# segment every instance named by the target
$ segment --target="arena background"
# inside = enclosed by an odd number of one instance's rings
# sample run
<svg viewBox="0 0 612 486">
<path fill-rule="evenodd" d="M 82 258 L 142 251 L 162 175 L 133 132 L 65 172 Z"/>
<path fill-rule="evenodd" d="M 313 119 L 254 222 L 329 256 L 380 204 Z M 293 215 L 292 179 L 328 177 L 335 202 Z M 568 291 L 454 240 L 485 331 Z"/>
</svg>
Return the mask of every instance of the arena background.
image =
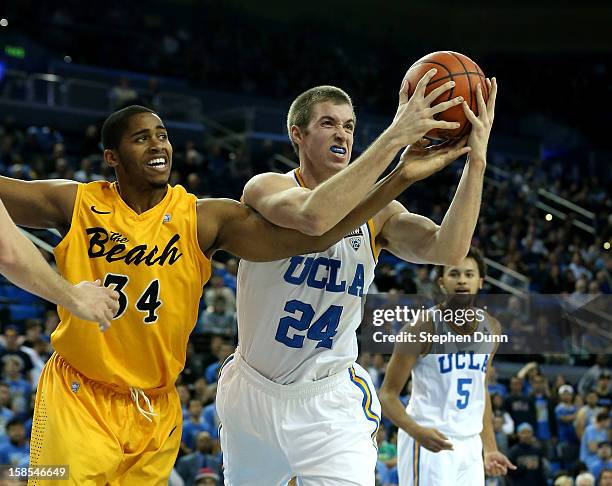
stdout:
<svg viewBox="0 0 612 486">
<path fill-rule="evenodd" d="M 612 218 L 610 214 L 611 153 L 608 141 L 612 87 L 612 7 L 609 2 L 515 1 L 507 4 L 442 0 L 431 2 L 309 2 L 191 1 L 109 2 L 95 7 L 79 1 L 41 2 L 24 0 L 0 6 L 0 174 L 25 179 L 65 178 L 85 181 L 113 178 L 113 172 L 102 164 L 99 136 L 100 123 L 114 109 L 136 102 L 157 110 L 166 123 L 175 152 L 171 184 L 180 184 L 199 196 L 239 198 L 245 182 L 254 174 L 269 170 L 288 171 L 297 165 L 284 128 L 287 107 L 294 96 L 316 84 L 334 84 L 351 93 L 357 110 L 356 157 L 388 123 L 396 108 L 398 86 L 407 68 L 419 57 L 436 50 L 455 50 L 474 58 L 488 75 L 498 78 L 499 93 L 480 217 L 473 243 L 485 253 L 490 271 L 485 292 L 509 296 L 504 329 L 523 327 L 534 339 L 559 339 L 563 353 L 496 357 L 497 383 L 491 385 L 496 411 L 495 428 L 500 449 L 516 459 L 516 429 L 523 421 L 532 424 L 543 470 L 521 468 L 515 477 L 488 479 L 488 485 L 552 484 L 565 470 L 572 479 L 588 467 L 580 462 L 581 431 L 599 406 L 610 410 L 610 365 L 612 318 L 609 312 Z M 215 259 L 215 276 L 206 287 L 179 390 L 186 410 L 183 443 L 172 484 L 215 484 L 203 478 L 222 474 L 214 400 L 217 369 L 236 344 L 235 304 L 236 260 L 220 253 Z M 27 442 L 20 440 L 22 422 L 27 436 L 31 428 L 32 399 L 41 367 L 52 351 L 48 339 L 59 320 L 53 307 L 1 280 L 0 289 L 2 380 L 0 387 L 0 463 L 27 464 Z M 388 254 L 382 254 L 375 281 L 377 291 L 434 297 L 434 268 L 403 263 Z M 410 188 L 400 199 L 409 209 L 441 222 L 463 167 L 459 161 L 445 171 Z M 539 320 L 536 295 L 564 295 L 580 306 L 599 296 L 600 307 L 573 322 L 586 331 L 580 339 L 566 339 L 556 323 Z M 379 436 L 378 482 L 382 485 L 396 484 L 395 428 L 387 421 Z M 380 387 L 388 357 L 363 352 L 359 359 Z M 59 237 L 51 231 L 28 231 L 48 261 Z M 589 390 L 595 387 L 597 405 L 583 409 L 576 424 L 560 419 L 582 408 Z M 558 407 L 560 385 L 570 384 L 575 392 L 567 406 Z"/>
</svg>

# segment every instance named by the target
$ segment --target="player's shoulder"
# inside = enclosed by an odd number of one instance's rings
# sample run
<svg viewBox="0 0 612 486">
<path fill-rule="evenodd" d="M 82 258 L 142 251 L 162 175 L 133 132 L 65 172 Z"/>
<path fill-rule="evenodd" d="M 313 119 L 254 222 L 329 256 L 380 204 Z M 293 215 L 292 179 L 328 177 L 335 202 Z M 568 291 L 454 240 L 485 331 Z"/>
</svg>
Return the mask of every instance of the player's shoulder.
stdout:
<svg viewBox="0 0 612 486">
<path fill-rule="evenodd" d="M 250 179 L 245 186 L 244 190 L 244 194 L 251 193 L 269 193 L 296 187 L 297 183 L 294 173 L 294 171 L 287 173 L 282 173 L 268 172 L 259 174 Z"/>
</svg>

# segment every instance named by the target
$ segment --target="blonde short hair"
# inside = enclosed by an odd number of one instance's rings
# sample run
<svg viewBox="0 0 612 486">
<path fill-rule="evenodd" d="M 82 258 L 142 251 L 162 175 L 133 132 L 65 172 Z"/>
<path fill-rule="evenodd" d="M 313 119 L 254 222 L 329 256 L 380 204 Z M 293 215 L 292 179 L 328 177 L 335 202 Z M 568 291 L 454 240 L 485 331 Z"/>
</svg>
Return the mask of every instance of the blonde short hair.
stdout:
<svg viewBox="0 0 612 486">
<path fill-rule="evenodd" d="M 301 129 L 305 129 L 310 121 L 314 105 L 324 102 L 329 101 L 335 104 L 348 104 L 353 109 L 352 100 L 348 94 L 341 89 L 334 86 L 325 85 L 312 88 L 299 95 L 292 103 L 289 109 L 287 117 L 287 131 L 291 142 L 295 152 L 299 156 L 299 150 L 298 146 L 293 140 L 291 136 L 291 128 L 294 124 Z M 353 111 L 353 117 L 356 118 Z"/>
</svg>

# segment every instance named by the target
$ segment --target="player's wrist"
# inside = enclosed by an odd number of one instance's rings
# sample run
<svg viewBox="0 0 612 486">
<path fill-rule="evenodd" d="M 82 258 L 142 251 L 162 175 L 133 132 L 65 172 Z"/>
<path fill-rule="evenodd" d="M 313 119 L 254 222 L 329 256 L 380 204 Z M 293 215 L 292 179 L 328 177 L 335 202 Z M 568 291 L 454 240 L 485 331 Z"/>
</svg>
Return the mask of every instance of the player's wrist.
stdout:
<svg viewBox="0 0 612 486">
<path fill-rule="evenodd" d="M 393 151 L 397 152 L 408 145 L 413 142 L 406 142 L 405 130 L 402 130 L 394 121 L 381 135 L 379 141 L 384 144 L 384 146 Z"/>
</svg>

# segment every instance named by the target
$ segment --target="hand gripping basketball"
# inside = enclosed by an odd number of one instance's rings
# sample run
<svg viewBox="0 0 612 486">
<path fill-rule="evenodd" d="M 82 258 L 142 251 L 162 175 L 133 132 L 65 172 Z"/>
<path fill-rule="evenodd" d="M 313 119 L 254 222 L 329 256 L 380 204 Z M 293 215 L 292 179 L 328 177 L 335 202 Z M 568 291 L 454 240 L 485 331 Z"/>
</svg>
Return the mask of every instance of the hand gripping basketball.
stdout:
<svg viewBox="0 0 612 486">
<path fill-rule="evenodd" d="M 410 85 L 406 76 L 403 81 L 399 93 L 399 105 L 395 116 L 390 128 L 402 146 L 410 145 L 420 140 L 424 135 L 432 130 L 450 130 L 459 128 L 460 124 L 456 122 L 449 122 L 435 119 L 435 115 L 462 103 L 463 97 L 456 97 L 450 100 L 431 107 L 432 102 L 441 95 L 454 87 L 455 81 L 449 81 L 425 95 L 425 91 L 429 82 L 437 72 L 435 68 L 428 71 L 418 82 L 413 94 L 409 97 Z"/>
</svg>

